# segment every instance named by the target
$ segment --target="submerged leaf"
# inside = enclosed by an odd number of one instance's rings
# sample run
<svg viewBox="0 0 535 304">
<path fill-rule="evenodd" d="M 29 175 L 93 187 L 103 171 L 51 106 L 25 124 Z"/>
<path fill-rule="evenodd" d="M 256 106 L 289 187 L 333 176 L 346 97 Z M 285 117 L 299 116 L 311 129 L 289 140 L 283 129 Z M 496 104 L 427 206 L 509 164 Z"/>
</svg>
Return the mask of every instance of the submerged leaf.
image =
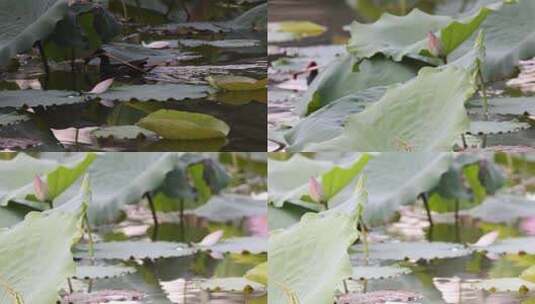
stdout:
<svg viewBox="0 0 535 304">
<path fill-rule="evenodd" d="M 267 84 L 267 78 L 262 79 L 258 80 L 253 78 L 243 76 L 223 75 L 217 76 L 210 76 L 206 79 L 213 87 L 224 90 L 229 91 L 247 91 L 258 90 L 266 88 Z"/>
</svg>

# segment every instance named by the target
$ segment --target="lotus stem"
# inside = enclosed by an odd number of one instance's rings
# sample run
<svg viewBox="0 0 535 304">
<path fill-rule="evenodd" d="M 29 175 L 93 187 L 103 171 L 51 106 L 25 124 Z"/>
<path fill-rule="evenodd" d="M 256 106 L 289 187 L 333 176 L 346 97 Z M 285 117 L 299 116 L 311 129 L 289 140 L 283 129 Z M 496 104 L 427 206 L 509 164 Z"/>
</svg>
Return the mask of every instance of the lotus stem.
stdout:
<svg viewBox="0 0 535 304">
<path fill-rule="evenodd" d="M 346 294 L 350 293 L 349 292 L 347 284 L 347 281 L 344 279 L 343 281 L 344 293 Z"/>
<path fill-rule="evenodd" d="M 457 224 L 459 220 L 459 210 L 460 206 L 459 206 L 460 204 L 458 199 L 456 200 L 455 201 L 455 214 L 454 212 L 455 219 L 455 223 Z"/>
<path fill-rule="evenodd" d="M 67 278 L 67 281 L 69 289 L 69 293 L 72 294 L 73 292 L 73 288 L 72 283 L 70 278 Z"/>
<path fill-rule="evenodd" d="M 126 20 L 128 20 L 128 15 L 127 8 L 126 4 L 124 0 L 121 0 L 123 11 L 123 15 Z"/>
<path fill-rule="evenodd" d="M 461 134 L 461 138 L 463 146 L 463 149 L 467 149 L 468 147 L 466 139 L 465 134 Z"/>
<path fill-rule="evenodd" d="M 159 225 L 159 224 L 156 211 L 151 195 L 147 192 L 146 194 L 145 192 L 145 197 L 147 198 L 150 208 L 154 224 L 154 228 L 153 239 L 155 239 Z"/>
<path fill-rule="evenodd" d="M 485 84 L 481 71 L 481 69 L 478 69 L 478 76 L 480 84 L 480 89 L 482 93 L 483 98 L 483 102 L 485 119 L 488 120 L 489 120 L 489 106 L 487 93 Z"/>
<path fill-rule="evenodd" d="M 38 49 L 42 60 L 45 73 L 47 76 L 50 72 L 50 71 L 47 58 L 45 53 L 44 48 L 41 41 L 35 42 Z"/>
<path fill-rule="evenodd" d="M 364 252 L 365 262 L 364 260 L 365 265 L 368 265 L 369 253 L 369 245 L 368 238 L 367 227 L 363 224 L 361 224 L 362 229 L 361 233 L 362 235 L 362 239 L 364 248 Z"/>
<path fill-rule="evenodd" d="M 432 228 L 433 224 L 434 226 L 432 216 L 429 205 L 428 201 L 428 197 L 427 193 L 422 193 L 421 195 L 420 193 L 420 198 L 421 198 L 424 204 L 424 205 L 428 219 L 429 223 Z"/>
<path fill-rule="evenodd" d="M 88 238 L 89 253 L 90 259 L 92 266 L 94 263 L 94 243 L 92 235 L 92 232 L 87 213 L 84 215 L 84 219 L 86 230 L 87 230 Z M 89 279 L 88 286 L 88 291 L 86 292 L 90 293 L 92 289 L 92 285 L 93 281 L 92 279 Z"/>
</svg>

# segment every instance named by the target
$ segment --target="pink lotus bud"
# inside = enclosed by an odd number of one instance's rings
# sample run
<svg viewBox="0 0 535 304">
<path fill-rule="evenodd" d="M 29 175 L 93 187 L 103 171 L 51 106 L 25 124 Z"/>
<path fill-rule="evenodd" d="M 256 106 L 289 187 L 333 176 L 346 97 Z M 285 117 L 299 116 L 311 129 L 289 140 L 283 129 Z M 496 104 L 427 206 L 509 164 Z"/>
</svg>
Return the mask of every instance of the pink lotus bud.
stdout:
<svg viewBox="0 0 535 304">
<path fill-rule="evenodd" d="M 38 200 L 43 202 L 47 200 L 48 198 L 48 187 L 47 183 L 42 180 L 39 176 L 35 176 L 34 181 L 34 185 L 35 195 Z"/>
<path fill-rule="evenodd" d="M 319 183 L 315 177 L 310 177 L 309 182 L 309 195 L 312 199 L 313 201 L 318 203 L 322 202 L 323 198 L 323 193 L 321 184 Z"/>
<path fill-rule="evenodd" d="M 433 32 L 429 32 L 427 35 L 428 41 L 428 49 L 431 54 L 436 57 L 440 57 L 444 56 L 442 44 L 440 40 Z"/>
</svg>

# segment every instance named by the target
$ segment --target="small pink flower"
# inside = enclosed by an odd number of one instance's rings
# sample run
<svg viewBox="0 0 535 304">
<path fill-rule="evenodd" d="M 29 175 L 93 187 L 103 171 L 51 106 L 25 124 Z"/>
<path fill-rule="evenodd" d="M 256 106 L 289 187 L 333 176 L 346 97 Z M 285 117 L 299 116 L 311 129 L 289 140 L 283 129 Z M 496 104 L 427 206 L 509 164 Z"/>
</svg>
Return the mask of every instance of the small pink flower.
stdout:
<svg viewBox="0 0 535 304">
<path fill-rule="evenodd" d="M 258 215 L 260 216 L 252 216 L 247 218 L 246 221 L 246 226 L 248 231 L 254 236 L 263 237 L 267 237 L 269 233 L 268 228 L 268 223 L 267 216 L 263 215 Z"/>
<path fill-rule="evenodd" d="M 321 184 L 318 181 L 315 177 L 310 177 L 309 182 L 309 195 L 314 202 L 321 203 L 323 199 L 323 193 Z"/>
<path fill-rule="evenodd" d="M 428 44 L 428 49 L 431 54 L 436 57 L 440 57 L 444 56 L 442 44 L 439 38 L 432 32 L 428 32 L 427 36 L 428 40 L 427 42 Z"/>
<path fill-rule="evenodd" d="M 48 198 L 48 187 L 47 183 L 42 180 L 39 176 L 35 176 L 34 181 L 34 185 L 35 195 L 38 200 L 43 202 L 47 200 Z"/>
<path fill-rule="evenodd" d="M 531 236 L 535 236 L 535 218 L 533 215 L 532 217 L 528 217 L 522 220 L 520 224 L 520 228 L 528 235 Z"/>
</svg>

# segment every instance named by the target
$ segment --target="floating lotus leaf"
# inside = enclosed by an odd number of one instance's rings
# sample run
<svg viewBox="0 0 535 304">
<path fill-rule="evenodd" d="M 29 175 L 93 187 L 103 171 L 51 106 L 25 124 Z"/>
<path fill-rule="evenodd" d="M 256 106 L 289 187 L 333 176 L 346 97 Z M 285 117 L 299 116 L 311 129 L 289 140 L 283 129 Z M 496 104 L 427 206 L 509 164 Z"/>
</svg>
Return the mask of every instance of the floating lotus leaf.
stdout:
<svg viewBox="0 0 535 304">
<path fill-rule="evenodd" d="M 80 200 L 71 203 L 73 210 L 68 211 L 64 209 L 43 213 L 34 212 L 27 215 L 24 221 L 6 231 L 0 232 L 0 286 L 0 303 L 26 303 L 47 304 L 56 302 L 59 290 L 67 278 L 75 274 L 75 265 L 71 251 L 71 246 L 81 238 L 83 232 L 81 223 L 86 207 L 85 202 Z M 35 274 L 46 274 L 46 280 L 41 276 Z"/>
<path fill-rule="evenodd" d="M 259 40 L 237 39 L 215 40 L 208 40 L 186 39 L 182 39 L 178 40 L 178 44 L 183 46 L 192 48 L 204 46 L 210 46 L 220 48 L 249 48 L 254 47 L 262 45 Z"/>
<path fill-rule="evenodd" d="M 516 221 L 520 218 L 526 217 L 535 216 L 535 201 L 520 196 L 506 195 L 499 195 L 495 196 L 491 196 L 484 200 L 482 204 L 475 207 L 466 212 L 466 214 L 478 219 L 480 219 L 486 222 L 497 223 L 507 222 L 511 223 Z"/>
<path fill-rule="evenodd" d="M 81 304 L 104 303 L 118 301 L 140 301 L 144 298 L 144 294 L 138 291 L 132 290 L 97 290 L 89 293 L 83 292 L 77 292 L 66 294 L 63 296 L 60 303 L 65 304 L 74 303 Z"/>
<path fill-rule="evenodd" d="M 152 260 L 160 258 L 178 257 L 187 256 L 195 254 L 197 250 L 186 246 L 185 244 L 159 241 L 157 242 L 135 241 L 123 241 L 119 242 L 112 242 L 94 243 L 94 258 L 107 260 L 112 259 L 124 260 L 141 259 L 150 259 Z M 85 244 L 76 246 L 74 254 L 79 258 L 89 259 L 89 246 Z"/>
<path fill-rule="evenodd" d="M 0 103 L 4 107 L 9 107 L 22 108 L 23 106 L 34 107 L 40 106 L 44 107 L 48 107 L 56 105 L 64 105 L 84 102 L 84 99 L 76 92 L 50 90 L 46 91 L 36 90 L 24 90 L 22 91 L 0 91 Z"/>
<path fill-rule="evenodd" d="M 470 123 L 469 134 L 479 135 L 486 134 L 496 134 L 511 133 L 530 128 L 530 125 L 527 123 L 518 122 L 514 121 L 505 121 L 501 122 L 497 121 L 473 121 Z"/>
<path fill-rule="evenodd" d="M 452 258 L 459 257 L 471 254 L 472 250 L 468 249 L 461 245 L 453 243 L 437 242 L 425 242 L 396 242 L 372 244 L 369 245 L 369 255 L 370 259 L 385 260 L 411 260 L 413 261 Z M 360 260 L 361 262 L 364 258 L 363 247 L 361 244 L 351 247 L 358 252 L 352 255 L 352 259 Z"/>
<path fill-rule="evenodd" d="M 208 82 L 214 87 L 220 89 L 228 91 L 249 91 L 258 90 L 266 88 L 267 84 L 267 78 L 262 79 L 258 80 L 253 78 L 243 76 L 221 75 L 211 76 L 207 78 Z"/>
<path fill-rule="evenodd" d="M 414 77 L 416 74 L 415 70 L 406 65 L 390 61 L 383 58 L 378 58 L 367 60 L 360 62 L 348 53 L 330 63 L 326 69 L 320 72 L 319 76 L 312 82 L 305 95 L 300 100 L 296 107 L 296 111 L 299 115 L 304 116 L 308 115 L 328 104 L 340 98 L 372 87 L 385 86 L 406 81 Z M 355 65 L 358 65 L 358 70 L 355 70 Z"/>
<path fill-rule="evenodd" d="M 136 85 L 115 87 L 101 94 L 95 95 L 101 99 L 122 101 L 135 100 L 143 101 L 156 100 L 160 101 L 173 100 L 199 99 L 207 96 L 214 91 L 209 86 L 196 85 L 174 84 L 165 84 L 163 85 Z"/>
<path fill-rule="evenodd" d="M 242 218 L 253 216 L 258 216 L 265 215 L 267 211 L 267 206 L 266 201 L 253 199 L 249 196 L 240 195 L 222 194 L 224 195 L 213 196 L 207 203 L 191 212 L 197 216 L 208 219 L 214 222 L 226 222 Z"/>
<path fill-rule="evenodd" d="M 397 290 L 382 290 L 378 291 L 374 291 L 363 293 L 351 293 L 342 295 L 338 297 L 336 303 L 341 304 L 377 304 L 400 303 L 419 303 L 423 297 L 422 295 L 414 292 L 409 291 Z"/>
<path fill-rule="evenodd" d="M 345 122 L 343 134 L 331 140 L 320 143 L 313 143 L 305 146 L 302 150 L 311 152 L 322 151 L 449 151 L 458 137 L 468 129 L 469 121 L 464 105 L 467 100 L 475 91 L 470 74 L 465 70 L 452 67 L 442 69 L 422 68 L 416 78 L 400 85 L 390 87 L 380 100 L 372 104 L 362 112 L 350 115 Z"/>
<path fill-rule="evenodd" d="M 97 138 L 101 139 L 112 138 L 120 140 L 132 140 L 140 138 L 157 138 L 158 136 L 157 134 L 151 131 L 137 126 L 131 125 L 126 125 L 122 126 L 118 126 L 102 127 L 95 129 L 90 133 Z"/>
<path fill-rule="evenodd" d="M 0 127 L 5 126 L 17 124 L 26 121 L 30 120 L 29 116 L 24 114 L 20 114 L 16 112 L 8 112 L 10 113 L 0 114 Z"/>
<path fill-rule="evenodd" d="M 519 292 L 523 294 L 527 292 L 535 290 L 535 284 L 531 282 L 518 278 L 497 278 L 491 279 L 483 280 L 472 285 L 476 289 L 480 289 L 492 292 Z"/>
<path fill-rule="evenodd" d="M 200 247 L 201 250 L 209 250 L 215 252 L 224 254 L 231 253 L 235 253 L 242 254 L 246 253 L 255 254 L 261 254 L 267 252 L 267 239 L 259 237 L 234 237 L 236 238 L 231 238 L 220 241 L 214 245 L 207 247 Z"/>
<path fill-rule="evenodd" d="M 483 249 L 491 253 L 498 254 L 535 254 L 535 237 L 519 237 L 521 238 L 516 238 L 500 240 L 493 244 Z"/>
<path fill-rule="evenodd" d="M 104 279 L 118 277 L 128 274 L 136 272 L 136 269 L 132 267 L 128 267 L 120 265 L 108 265 L 104 266 L 100 265 L 80 265 L 76 267 L 76 272 L 73 278 L 78 279 Z"/>
<path fill-rule="evenodd" d="M 192 140 L 207 139 L 224 138 L 230 133 L 230 128 L 225 122 L 207 114 L 170 110 L 160 110 L 150 114 L 139 121 L 137 125 L 155 132 L 166 139 L 175 140 Z"/>
<path fill-rule="evenodd" d="M 506 115 L 514 115 L 535 114 L 535 99 L 532 97 L 503 97 L 505 98 L 500 97 L 498 98 L 489 98 L 489 113 L 495 114 Z M 483 108 L 483 101 L 478 99 L 469 103 L 471 106 L 469 109 L 470 112 L 480 112 Z"/>
<path fill-rule="evenodd" d="M 224 278 L 214 278 L 206 280 L 200 283 L 200 288 L 207 291 L 212 292 L 241 292 L 247 294 L 249 294 L 255 291 L 261 291 L 266 290 L 264 286 L 260 284 L 242 277 L 228 277 Z"/>
<path fill-rule="evenodd" d="M 302 39 L 302 38 L 318 36 L 324 33 L 327 29 L 320 25 L 313 22 L 307 21 L 285 21 L 281 22 L 270 22 L 268 25 L 268 43 L 276 43 L 285 42 Z"/>
<path fill-rule="evenodd" d="M 410 273 L 411 269 L 397 266 L 353 266 L 353 273 L 351 278 L 355 280 L 383 279 L 391 278 Z"/>
</svg>

